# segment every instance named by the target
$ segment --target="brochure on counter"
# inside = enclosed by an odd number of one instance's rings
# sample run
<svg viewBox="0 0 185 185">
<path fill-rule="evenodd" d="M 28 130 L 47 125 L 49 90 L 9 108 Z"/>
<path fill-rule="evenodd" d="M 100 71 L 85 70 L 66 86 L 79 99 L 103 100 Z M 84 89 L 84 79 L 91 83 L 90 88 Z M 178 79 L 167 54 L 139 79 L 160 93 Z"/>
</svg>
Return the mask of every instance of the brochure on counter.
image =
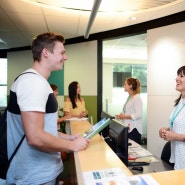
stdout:
<svg viewBox="0 0 185 185">
<path fill-rule="evenodd" d="M 147 175 L 127 176 L 121 168 L 111 168 L 109 169 L 100 170 L 94 171 L 84 172 L 83 175 L 83 177 L 85 185 L 159 185 L 159 184 L 151 175 Z"/>
<path fill-rule="evenodd" d="M 122 169 L 120 168 L 110 168 L 112 169 L 99 170 L 95 171 L 85 172 L 83 173 L 83 177 L 85 185 L 118 185 L 131 185 L 128 180 L 127 176 L 124 174 Z"/>
</svg>

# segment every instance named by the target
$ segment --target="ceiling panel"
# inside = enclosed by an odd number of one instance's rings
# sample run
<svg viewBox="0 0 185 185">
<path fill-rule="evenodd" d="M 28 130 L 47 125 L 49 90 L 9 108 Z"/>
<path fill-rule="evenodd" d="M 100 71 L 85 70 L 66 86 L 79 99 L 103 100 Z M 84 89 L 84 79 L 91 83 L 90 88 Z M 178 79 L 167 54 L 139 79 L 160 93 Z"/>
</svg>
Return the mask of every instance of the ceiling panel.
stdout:
<svg viewBox="0 0 185 185">
<path fill-rule="evenodd" d="M 37 33 L 51 31 L 63 34 L 66 39 L 75 37 L 84 36 L 88 24 L 90 13 L 91 13 L 93 0 L 64 0 L 58 1 L 67 8 L 53 9 L 43 6 L 38 6 L 31 4 L 27 3 L 22 0 L 0 0 L 0 37 L 2 45 L 1 44 L 1 49 L 5 49 L 17 47 L 29 46 L 32 39 Z M 175 13 L 185 10 L 185 0 L 116 0 L 102 0 L 93 24 L 90 30 L 90 34 L 114 29 L 132 25 L 151 20 Z M 135 16 L 138 18 L 134 21 L 130 20 L 130 16 Z M 39 0 L 39 2 L 45 3 L 50 0 Z M 85 11 L 80 11 L 76 9 L 81 9 L 86 8 Z M 56 3 L 56 0 L 52 0 L 51 3 Z M 76 10 L 71 11 L 70 7 Z"/>
<path fill-rule="evenodd" d="M 0 3 L 0 7 L 6 12 L 22 13 L 38 14 L 42 14 L 41 9 L 40 7 L 36 6 L 35 6 L 31 4 L 26 3 L 21 0 L 1 0 Z"/>
<path fill-rule="evenodd" d="M 67 15 L 57 16 L 47 15 L 46 17 L 46 21 L 48 26 L 50 29 L 51 32 L 53 30 L 50 28 L 59 28 L 60 30 L 64 30 L 64 31 L 69 33 L 70 34 L 75 35 L 78 28 L 79 16 L 77 16 L 75 17 L 69 14 L 65 14 Z"/>
</svg>

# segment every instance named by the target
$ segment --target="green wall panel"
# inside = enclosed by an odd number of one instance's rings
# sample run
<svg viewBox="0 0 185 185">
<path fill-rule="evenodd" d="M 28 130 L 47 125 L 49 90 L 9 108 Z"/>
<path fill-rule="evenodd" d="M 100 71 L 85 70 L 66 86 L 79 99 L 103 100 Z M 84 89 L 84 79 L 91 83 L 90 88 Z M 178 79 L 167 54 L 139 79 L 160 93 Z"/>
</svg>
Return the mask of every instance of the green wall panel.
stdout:
<svg viewBox="0 0 185 185">
<path fill-rule="evenodd" d="M 50 84 L 54 84 L 58 86 L 59 95 L 64 95 L 64 70 L 62 70 L 58 71 L 52 72 L 48 80 L 48 81 Z"/>
<path fill-rule="evenodd" d="M 97 96 L 83 96 L 83 97 L 85 101 L 86 109 L 88 110 L 88 114 L 89 118 L 91 116 L 93 116 L 93 122 L 96 123 L 97 121 Z"/>
</svg>

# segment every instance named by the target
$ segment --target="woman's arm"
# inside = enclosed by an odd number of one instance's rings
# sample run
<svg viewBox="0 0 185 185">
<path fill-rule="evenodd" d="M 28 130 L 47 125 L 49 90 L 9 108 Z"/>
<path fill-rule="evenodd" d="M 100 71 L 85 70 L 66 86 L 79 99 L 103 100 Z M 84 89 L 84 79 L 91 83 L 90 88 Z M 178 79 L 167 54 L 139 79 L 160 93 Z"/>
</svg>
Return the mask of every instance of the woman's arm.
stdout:
<svg viewBox="0 0 185 185">
<path fill-rule="evenodd" d="M 68 115 L 58 118 L 57 123 L 61 123 L 61 122 L 66 120 L 67 119 L 71 118 L 72 117 L 69 113 Z"/>
<path fill-rule="evenodd" d="M 168 130 L 163 130 L 162 134 L 162 138 L 165 140 L 170 141 L 174 141 L 172 140 L 177 141 L 181 141 L 185 142 L 185 134 L 181 134 Z"/>
</svg>

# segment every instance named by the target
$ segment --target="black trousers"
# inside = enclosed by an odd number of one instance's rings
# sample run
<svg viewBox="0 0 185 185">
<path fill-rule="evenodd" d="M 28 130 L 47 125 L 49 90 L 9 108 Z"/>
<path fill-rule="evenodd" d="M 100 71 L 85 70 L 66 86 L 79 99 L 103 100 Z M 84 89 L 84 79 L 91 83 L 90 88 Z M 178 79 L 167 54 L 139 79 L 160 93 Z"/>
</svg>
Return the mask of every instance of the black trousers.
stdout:
<svg viewBox="0 0 185 185">
<path fill-rule="evenodd" d="M 135 127 L 131 132 L 128 133 L 128 138 L 131 139 L 137 143 L 141 145 L 141 135 Z"/>
</svg>

